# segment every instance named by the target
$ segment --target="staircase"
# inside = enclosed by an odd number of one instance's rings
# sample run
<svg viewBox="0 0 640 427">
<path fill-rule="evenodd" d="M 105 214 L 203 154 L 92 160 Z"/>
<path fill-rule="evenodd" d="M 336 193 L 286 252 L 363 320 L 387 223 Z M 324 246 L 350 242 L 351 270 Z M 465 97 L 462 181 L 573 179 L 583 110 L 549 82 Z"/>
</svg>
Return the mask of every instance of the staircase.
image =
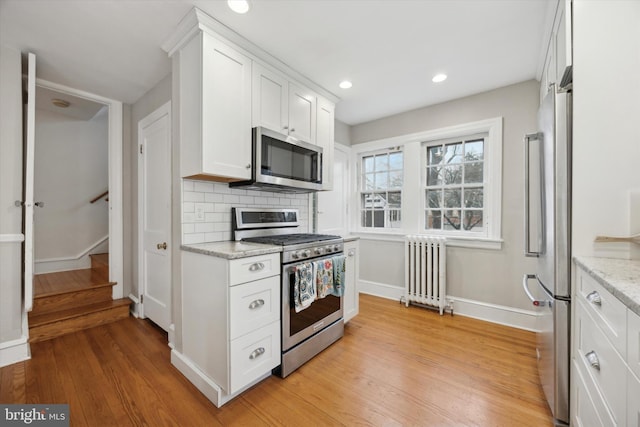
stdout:
<svg viewBox="0 0 640 427">
<path fill-rule="evenodd" d="M 128 298 L 112 300 L 112 287 L 116 284 L 108 281 L 108 254 L 96 254 L 91 256 L 91 268 L 78 270 L 41 274 L 34 276 L 34 293 L 33 308 L 29 315 L 29 343 L 37 342 L 122 319 L 129 316 L 129 306 L 131 302 Z"/>
</svg>

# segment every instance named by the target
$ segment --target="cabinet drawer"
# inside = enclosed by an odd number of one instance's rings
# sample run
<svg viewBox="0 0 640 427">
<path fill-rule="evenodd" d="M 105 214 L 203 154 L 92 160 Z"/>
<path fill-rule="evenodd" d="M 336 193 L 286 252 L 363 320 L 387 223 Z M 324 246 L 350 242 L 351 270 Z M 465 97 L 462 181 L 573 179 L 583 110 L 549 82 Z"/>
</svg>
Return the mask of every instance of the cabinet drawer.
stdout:
<svg viewBox="0 0 640 427">
<path fill-rule="evenodd" d="M 584 302 L 586 307 L 596 321 L 601 327 L 604 333 L 621 355 L 626 357 L 626 342 L 627 338 L 626 327 L 626 306 L 610 293 L 593 278 L 583 271 L 579 270 L 576 296 L 578 300 Z"/>
<path fill-rule="evenodd" d="M 572 415 L 572 425 L 579 427 L 596 427 L 615 426 L 615 422 L 610 417 L 602 399 L 595 386 L 588 376 L 586 378 L 578 365 L 579 361 L 574 360 L 574 365 L 575 385 L 572 391 L 572 407 L 571 411 Z M 604 414 L 601 418 L 599 411 Z"/>
<path fill-rule="evenodd" d="M 230 336 L 232 340 L 236 338 L 270 323 L 280 319 L 280 276 L 273 276 L 268 278 L 243 284 L 238 286 L 231 287 L 230 292 Z"/>
<path fill-rule="evenodd" d="M 624 361 L 605 337 L 603 332 L 591 317 L 584 301 L 579 301 L 577 306 L 575 331 L 577 335 L 575 340 L 576 346 L 574 356 L 583 372 L 595 383 L 607 406 L 616 425 L 623 425 L 626 417 L 626 375 L 627 369 Z"/>
<path fill-rule="evenodd" d="M 636 378 L 630 371 L 628 377 L 627 404 L 627 427 L 636 427 L 640 426 L 640 379 Z"/>
<path fill-rule="evenodd" d="M 634 372 L 637 377 L 640 378 L 640 317 L 627 308 L 627 362 L 632 372 Z M 640 397 L 637 398 L 640 402 Z M 639 422 L 638 426 L 640 426 Z"/>
<path fill-rule="evenodd" d="M 244 258 L 229 261 L 230 286 L 232 286 L 280 274 L 280 253 L 267 254 L 267 255 Z"/>
<path fill-rule="evenodd" d="M 230 389 L 229 393 L 235 393 L 261 376 L 267 373 L 280 364 L 281 355 L 280 346 L 280 322 L 274 322 L 262 328 L 231 341 L 230 358 Z"/>
</svg>

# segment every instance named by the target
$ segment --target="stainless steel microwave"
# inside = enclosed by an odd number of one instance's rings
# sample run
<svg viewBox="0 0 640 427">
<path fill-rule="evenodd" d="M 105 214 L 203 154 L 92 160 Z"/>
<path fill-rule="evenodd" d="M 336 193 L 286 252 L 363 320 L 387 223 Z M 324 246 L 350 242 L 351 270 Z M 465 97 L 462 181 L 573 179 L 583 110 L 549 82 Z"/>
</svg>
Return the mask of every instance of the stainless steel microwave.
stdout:
<svg viewBox="0 0 640 427">
<path fill-rule="evenodd" d="M 303 193 L 317 191 L 322 189 L 322 171 L 323 151 L 321 147 L 295 139 L 263 127 L 253 127 L 252 132 L 252 180 L 229 183 L 233 187 L 243 187 L 249 189 L 259 189 L 269 191 Z"/>
</svg>

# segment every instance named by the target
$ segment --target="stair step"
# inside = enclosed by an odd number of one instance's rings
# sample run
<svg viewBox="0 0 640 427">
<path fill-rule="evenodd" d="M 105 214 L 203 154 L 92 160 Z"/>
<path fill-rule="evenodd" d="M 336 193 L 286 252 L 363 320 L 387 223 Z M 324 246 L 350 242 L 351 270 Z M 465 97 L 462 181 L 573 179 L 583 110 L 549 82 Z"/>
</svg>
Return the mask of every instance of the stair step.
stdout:
<svg viewBox="0 0 640 427">
<path fill-rule="evenodd" d="M 109 263 L 109 253 L 101 253 L 97 254 L 92 254 L 90 255 L 91 263 L 91 267 L 94 268 L 107 267 L 108 269 Z"/>
<path fill-rule="evenodd" d="M 99 286 L 67 292 L 34 298 L 32 311 L 28 314 L 30 319 L 37 315 L 59 311 L 96 303 L 112 301 L 112 283 L 108 283 L 104 286 Z"/>
<path fill-rule="evenodd" d="M 129 316 L 129 308 L 131 301 L 127 298 L 101 302 L 30 316 L 29 320 L 30 328 L 29 334 L 30 334 L 29 342 L 37 342 L 50 339 L 70 333 L 119 320 Z"/>
<path fill-rule="evenodd" d="M 108 271 L 98 268 L 94 268 L 41 274 L 34 275 L 34 300 L 40 298 L 88 289 L 100 287 L 109 287 L 115 284 L 109 281 Z"/>
</svg>

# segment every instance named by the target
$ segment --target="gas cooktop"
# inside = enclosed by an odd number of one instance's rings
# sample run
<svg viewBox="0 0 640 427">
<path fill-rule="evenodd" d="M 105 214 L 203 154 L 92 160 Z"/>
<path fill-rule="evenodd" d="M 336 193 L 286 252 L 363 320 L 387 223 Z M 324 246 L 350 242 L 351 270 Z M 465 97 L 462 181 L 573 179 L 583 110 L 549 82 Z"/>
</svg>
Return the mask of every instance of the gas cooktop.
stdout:
<svg viewBox="0 0 640 427">
<path fill-rule="evenodd" d="M 287 234 L 273 235 L 250 237 L 243 238 L 242 240 L 248 242 L 281 245 L 285 246 L 329 240 L 341 239 L 342 236 L 321 234 L 305 233 L 297 233 L 293 234 Z"/>
</svg>

